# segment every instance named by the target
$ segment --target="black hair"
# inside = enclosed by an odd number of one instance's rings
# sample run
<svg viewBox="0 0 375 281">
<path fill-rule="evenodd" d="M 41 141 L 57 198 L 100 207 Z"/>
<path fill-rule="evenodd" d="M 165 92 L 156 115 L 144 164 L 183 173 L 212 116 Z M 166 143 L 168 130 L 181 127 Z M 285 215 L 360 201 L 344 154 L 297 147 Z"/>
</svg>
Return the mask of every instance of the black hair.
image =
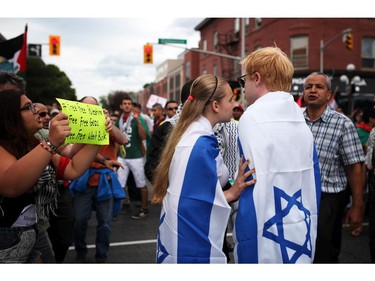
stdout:
<svg viewBox="0 0 375 281">
<path fill-rule="evenodd" d="M 9 90 L 0 91 L 0 145 L 4 147 L 8 152 L 12 154 L 18 159 L 23 156 L 35 147 L 40 142 L 34 137 L 31 138 L 27 135 L 21 115 L 20 106 L 21 108 L 21 96 L 26 94 L 18 90 L 13 89 Z"/>
<path fill-rule="evenodd" d="M 0 91 L 1 91 L 9 89 L 13 89 L 15 88 L 22 92 L 25 92 L 26 87 L 26 83 L 24 79 L 13 72 L 7 71 L 1 71 L 0 69 Z"/>
<path fill-rule="evenodd" d="M 184 84 L 181 90 L 181 102 L 182 104 L 185 103 L 185 102 L 190 94 L 191 88 L 192 85 L 195 80 L 194 78 L 193 80 L 191 80 Z"/>
</svg>

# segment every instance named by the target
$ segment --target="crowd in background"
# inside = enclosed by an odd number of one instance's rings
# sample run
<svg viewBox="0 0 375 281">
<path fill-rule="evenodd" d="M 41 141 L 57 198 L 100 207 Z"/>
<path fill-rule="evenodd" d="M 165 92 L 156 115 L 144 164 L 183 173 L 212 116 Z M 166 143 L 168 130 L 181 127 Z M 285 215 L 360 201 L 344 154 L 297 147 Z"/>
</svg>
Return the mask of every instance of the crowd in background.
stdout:
<svg viewBox="0 0 375 281">
<path fill-rule="evenodd" d="M 229 251 L 234 249 L 226 240 L 227 225 L 232 220 L 235 226 L 234 247 L 235 263 L 337 263 L 341 247 L 341 234 L 342 224 L 348 225 L 351 235 L 355 237 L 363 233 L 363 219 L 368 216 L 371 260 L 375 263 L 375 110 L 373 105 L 355 109 L 350 116 L 345 116 L 339 106 L 329 107 L 333 95 L 329 78 L 324 73 L 313 73 L 306 76 L 302 110 L 289 93 L 293 74 L 293 67 L 282 51 L 274 47 L 253 51 L 242 63 L 246 74 L 238 78 L 245 91 L 247 107 L 233 101 L 233 90 L 225 80 L 214 75 L 206 74 L 186 83 L 181 92 L 181 101 L 169 100 L 163 105 L 156 102 L 145 115 L 140 105 L 127 96 L 122 99 L 118 111 L 103 110 L 111 142 L 106 146 L 63 144 L 70 131 L 68 119 L 57 103 L 52 105 L 34 103 L 27 98 L 25 81 L 12 73 L 0 72 L 0 102 L 5 122 L 0 128 L 0 154 L 4 160 L 0 167 L 0 262 L 17 263 L 63 263 L 69 247 L 74 244 L 77 262 L 84 263 L 88 252 L 85 240 L 89 217 L 94 210 L 97 219 L 95 260 L 98 264 L 107 262 L 113 222 L 121 211 L 128 208 L 130 200 L 136 201 L 140 209 L 130 217 L 135 220 L 148 219 L 150 203 L 162 205 L 158 235 L 156 263 L 225 263 L 229 261 Z M 301 233 L 306 241 L 303 247 L 296 247 L 296 255 L 279 254 L 279 248 L 290 247 L 286 240 L 271 231 L 274 224 L 299 241 Z M 286 218 L 289 211 L 279 209 L 267 199 L 280 196 L 299 209 L 304 218 L 308 217 L 308 235 L 302 231 L 306 224 L 302 217 Z M 25 176 L 29 179 L 20 185 L 16 179 L 25 167 L 32 167 Z M 99 105 L 95 98 L 86 96 L 78 102 Z M 272 209 L 276 215 L 268 221 L 261 220 L 269 216 Z M 261 61 L 267 58 L 273 65 L 272 69 Z M 298 147 L 288 145 L 297 139 Z M 284 165 L 276 165 L 274 159 L 279 159 Z M 14 244 L 14 236 L 21 237 Z M 33 219 L 26 223 L 26 216 Z"/>
</svg>

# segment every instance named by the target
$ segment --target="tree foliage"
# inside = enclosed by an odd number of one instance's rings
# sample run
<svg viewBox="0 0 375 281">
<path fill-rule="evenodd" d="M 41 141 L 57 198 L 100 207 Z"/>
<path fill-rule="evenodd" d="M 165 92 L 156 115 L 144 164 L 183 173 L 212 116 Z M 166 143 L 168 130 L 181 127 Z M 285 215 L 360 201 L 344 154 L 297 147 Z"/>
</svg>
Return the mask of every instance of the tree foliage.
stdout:
<svg viewBox="0 0 375 281">
<path fill-rule="evenodd" d="M 107 97 L 101 96 L 100 99 L 100 103 L 102 107 L 107 109 L 111 112 L 117 111 L 115 110 L 121 111 L 120 107 L 119 107 L 124 97 L 130 97 L 133 101 L 137 101 L 135 93 L 131 92 L 127 92 L 120 90 L 116 90 L 118 91 L 113 91 L 109 93 Z"/>
<path fill-rule="evenodd" d="M 44 61 L 38 58 L 27 58 L 27 72 L 26 76 L 27 88 L 27 94 L 30 99 L 34 102 L 39 102 L 47 105 L 51 105 L 56 102 L 55 98 L 59 98 L 76 101 L 77 99 L 76 92 L 74 88 L 72 88 L 72 84 L 70 80 L 65 73 L 61 71 L 57 66 L 50 64 L 45 65 Z"/>
</svg>

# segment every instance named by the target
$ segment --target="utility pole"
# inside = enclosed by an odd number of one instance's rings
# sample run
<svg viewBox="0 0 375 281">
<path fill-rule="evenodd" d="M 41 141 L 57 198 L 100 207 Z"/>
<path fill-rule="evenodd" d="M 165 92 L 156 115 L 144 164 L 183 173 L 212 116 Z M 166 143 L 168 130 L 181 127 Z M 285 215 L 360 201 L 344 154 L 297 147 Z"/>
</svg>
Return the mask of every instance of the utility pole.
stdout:
<svg viewBox="0 0 375 281">
<path fill-rule="evenodd" d="M 245 18 L 241 18 L 241 58 L 244 58 L 245 56 Z M 244 70 L 242 68 L 241 72 L 242 76 L 244 74 Z"/>
<path fill-rule="evenodd" d="M 245 56 L 245 18 L 241 18 L 241 34 L 240 38 L 241 42 L 241 58 L 243 59 Z M 242 94 L 241 95 L 240 102 L 246 109 L 245 97 L 245 93 L 244 89 L 241 88 L 240 90 Z M 243 68 L 241 64 L 241 75 L 243 75 L 245 74 L 245 70 Z"/>
</svg>

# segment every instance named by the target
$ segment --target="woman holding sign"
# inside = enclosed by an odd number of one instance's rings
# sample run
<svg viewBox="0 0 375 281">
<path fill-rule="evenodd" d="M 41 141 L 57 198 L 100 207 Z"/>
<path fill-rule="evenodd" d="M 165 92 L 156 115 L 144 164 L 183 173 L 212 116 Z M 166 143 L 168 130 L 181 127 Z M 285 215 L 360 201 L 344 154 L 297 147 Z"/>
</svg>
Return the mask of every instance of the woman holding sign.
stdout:
<svg viewBox="0 0 375 281">
<path fill-rule="evenodd" d="M 56 153 L 58 147 L 63 144 L 65 139 L 71 133 L 67 115 L 61 112 L 50 122 L 49 138 L 43 141 L 39 141 L 33 136 L 43 125 L 38 114 L 38 108 L 27 97 L 20 81 L 14 81 L 18 77 L 5 72 L 0 72 L 0 189 L 0 263 L 20 263 L 41 261 L 38 253 L 33 253 L 33 249 L 37 236 L 37 221 L 38 213 L 47 214 L 54 210 L 57 196 L 56 179 L 72 180 L 82 175 L 87 169 L 98 153 L 100 146 L 96 145 L 84 145 L 71 160 Z M 109 121 L 107 130 L 112 129 Z"/>
</svg>

